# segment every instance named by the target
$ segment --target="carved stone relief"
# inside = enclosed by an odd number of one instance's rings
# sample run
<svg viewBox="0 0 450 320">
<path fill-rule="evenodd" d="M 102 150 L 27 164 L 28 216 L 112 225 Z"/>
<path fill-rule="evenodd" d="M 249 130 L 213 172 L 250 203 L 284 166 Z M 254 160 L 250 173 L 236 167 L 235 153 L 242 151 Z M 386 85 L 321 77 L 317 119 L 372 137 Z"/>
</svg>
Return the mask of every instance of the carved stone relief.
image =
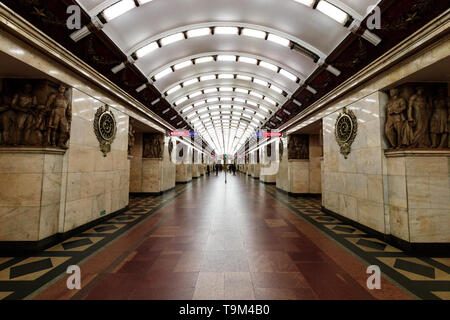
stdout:
<svg viewBox="0 0 450 320">
<path fill-rule="evenodd" d="M 146 158 L 161 159 L 163 158 L 163 154 L 164 148 L 163 150 L 164 142 L 164 136 L 161 134 L 144 134 L 143 139 L 143 157 Z"/>
<path fill-rule="evenodd" d="M 448 95 L 447 84 L 428 84 L 407 84 L 394 88 L 389 91 L 389 100 L 386 107 L 386 113 L 385 134 L 391 148 L 396 149 L 416 149 L 439 148 L 448 148 L 448 142 L 450 106 L 450 101 Z"/>
<path fill-rule="evenodd" d="M 47 80 L 9 79 L 2 79 L 0 91 L 0 144 L 6 146 L 23 146 L 46 147 L 55 147 L 67 149 L 67 143 L 70 137 L 70 132 L 72 112 L 71 107 L 71 90 L 64 85 L 51 82 Z"/>
<path fill-rule="evenodd" d="M 307 135 L 292 135 L 289 137 L 288 146 L 288 158 L 289 160 L 302 159 L 309 159 L 309 136 Z"/>
</svg>

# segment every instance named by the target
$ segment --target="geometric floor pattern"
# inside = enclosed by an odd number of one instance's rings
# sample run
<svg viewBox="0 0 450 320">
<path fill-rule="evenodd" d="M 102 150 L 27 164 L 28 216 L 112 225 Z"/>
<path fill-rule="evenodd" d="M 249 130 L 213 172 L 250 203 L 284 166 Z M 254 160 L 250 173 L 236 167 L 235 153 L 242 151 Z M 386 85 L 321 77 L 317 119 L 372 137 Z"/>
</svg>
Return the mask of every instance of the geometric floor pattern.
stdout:
<svg viewBox="0 0 450 320">
<path fill-rule="evenodd" d="M 30 294 L 66 271 L 68 266 L 76 264 L 98 250 L 105 247 L 109 243 L 152 214 L 162 206 L 188 189 L 189 185 L 177 185 L 175 190 L 160 196 L 148 197 L 130 197 L 129 209 L 122 213 L 105 221 L 91 229 L 77 235 L 34 255 L 23 257 L 0 257 L 0 300 L 16 300 L 25 298 Z"/>
<path fill-rule="evenodd" d="M 274 185 L 261 185 L 259 181 L 254 180 L 255 185 L 262 188 L 262 193 L 266 192 L 278 202 L 289 208 L 294 213 L 325 233 L 328 237 L 344 247 L 369 265 L 378 265 L 384 275 L 388 277 L 419 298 L 428 300 L 437 299 L 450 300 L 450 256 L 422 257 L 413 256 L 350 225 L 336 218 L 321 211 L 321 199 L 316 197 L 292 197 L 277 190 Z M 130 198 L 129 208 L 122 213 L 88 230 L 34 255 L 23 257 L 0 257 L 0 300 L 5 299 L 10 300 L 23 299 L 64 273 L 69 265 L 76 265 L 83 260 L 106 246 L 157 211 L 166 204 L 192 188 L 192 184 L 176 186 L 175 190 L 161 196 L 147 197 L 143 198 L 135 197 Z M 270 228 L 284 228 L 286 224 L 285 220 L 265 218 L 264 222 Z M 299 236 L 294 232 L 287 232 L 282 236 L 289 237 Z"/>
<path fill-rule="evenodd" d="M 266 185 L 265 190 L 277 200 L 283 203 L 296 213 L 352 252 L 369 264 L 379 266 L 383 273 L 421 299 L 434 300 L 450 300 L 450 254 L 445 257 L 419 257 L 413 256 L 346 223 L 321 211 L 321 199 L 316 197 L 293 197 L 278 191 L 274 185 Z"/>
</svg>

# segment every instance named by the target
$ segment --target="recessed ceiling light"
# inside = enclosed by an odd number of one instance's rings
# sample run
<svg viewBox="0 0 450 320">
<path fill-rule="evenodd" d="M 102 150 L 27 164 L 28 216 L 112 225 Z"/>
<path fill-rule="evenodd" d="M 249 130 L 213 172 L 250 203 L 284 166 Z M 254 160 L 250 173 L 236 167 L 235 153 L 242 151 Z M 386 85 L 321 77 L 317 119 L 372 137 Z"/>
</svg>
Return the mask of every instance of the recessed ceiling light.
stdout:
<svg viewBox="0 0 450 320">
<path fill-rule="evenodd" d="M 218 55 L 217 58 L 218 61 L 235 62 L 236 60 L 236 56 L 232 55 Z"/>
<path fill-rule="evenodd" d="M 217 88 L 211 88 L 209 89 L 205 89 L 204 92 L 206 94 L 213 93 L 217 92 Z"/>
<path fill-rule="evenodd" d="M 246 36 L 253 37 L 261 39 L 265 39 L 266 37 L 266 32 L 252 29 L 246 28 L 245 27 L 242 31 L 242 35 Z"/>
<path fill-rule="evenodd" d="M 158 44 L 155 42 L 153 42 L 149 44 L 136 51 L 136 56 L 139 58 L 141 58 L 159 48 Z"/>
<path fill-rule="evenodd" d="M 276 102 L 272 99 L 268 97 L 266 97 L 263 99 L 273 105 L 276 105 Z"/>
<path fill-rule="evenodd" d="M 219 74 L 218 78 L 221 79 L 234 79 L 234 75 L 232 74 Z"/>
<path fill-rule="evenodd" d="M 206 81 L 215 80 L 216 78 L 216 76 L 214 75 L 206 75 L 208 76 L 204 76 L 200 77 L 200 81 Z"/>
<path fill-rule="evenodd" d="M 168 68 L 160 72 L 154 76 L 155 80 L 158 80 L 166 76 L 171 73 L 172 73 L 172 69 L 170 68 Z"/>
<path fill-rule="evenodd" d="M 239 93 L 248 94 L 249 90 L 240 88 L 236 88 L 235 91 L 235 92 Z M 236 98 L 235 101 L 237 101 Z"/>
<path fill-rule="evenodd" d="M 283 92 L 283 90 L 272 84 L 270 87 L 270 89 L 271 89 L 276 92 L 280 94 L 284 93 Z"/>
<path fill-rule="evenodd" d="M 202 36 L 206 36 L 211 34 L 211 29 L 209 28 L 198 28 L 200 29 L 196 29 L 187 31 L 187 37 L 190 38 L 198 37 Z"/>
<path fill-rule="evenodd" d="M 260 99 L 264 98 L 262 97 L 264 96 L 256 92 L 252 91 L 251 90 L 250 95 L 251 95 L 256 97 Z"/>
<path fill-rule="evenodd" d="M 270 63 L 269 63 L 262 61 L 261 61 L 259 65 L 260 66 L 273 71 L 278 72 L 278 68 L 277 66 Z"/>
<path fill-rule="evenodd" d="M 333 5 L 326 1 L 322 0 L 321 0 L 317 6 L 317 10 L 318 10 L 325 14 L 336 21 L 342 24 L 345 24 L 349 18 L 349 15 L 345 12 Z"/>
<path fill-rule="evenodd" d="M 198 64 L 210 62 L 214 61 L 214 58 L 212 57 L 201 57 L 203 58 L 199 58 L 195 59 L 195 64 Z"/>
<path fill-rule="evenodd" d="M 199 91 L 194 93 L 190 95 L 189 94 L 189 99 L 190 99 L 194 98 L 203 94 L 201 93 L 203 92 Z"/>
<path fill-rule="evenodd" d="M 104 10 L 102 14 L 106 21 L 110 21 L 131 10 L 132 9 L 136 8 L 136 4 L 135 4 L 134 0 L 123 0 L 116 3 L 108 8 Z"/>
<path fill-rule="evenodd" d="M 236 35 L 239 33 L 239 29 L 236 27 L 215 27 L 214 32 L 214 34 L 219 35 Z"/>
<path fill-rule="evenodd" d="M 177 91 L 182 88 L 181 85 L 178 85 L 172 88 L 167 91 L 167 95 L 169 95 L 176 92 Z"/>
<path fill-rule="evenodd" d="M 188 107 L 182 110 L 182 113 L 185 113 L 190 110 L 194 108 L 191 106 Z"/>
<path fill-rule="evenodd" d="M 193 65 L 193 62 L 190 60 L 186 61 L 185 61 L 175 65 L 174 68 L 175 70 L 179 70 L 187 67 Z"/>
<path fill-rule="evenodd" d="M 184 97 L 180 99 L 175 102 L 175 105 L 179 105 L 188 100 L 188 98 L 186 97 Z"/>
<path fill-rule="evenodd" d="M 315 2 L 315 0 L 294 0 L 294 1 L 302 4 L 309 7 L 312 7 Z"/>
<path fill-rule="evenodd" d="M 263 86 L 267 86 L 266 87 L 268 86 L 268 82 L 267 82 L 263 80 L 258 79 L 254 79 L 253 82 L 257 84 L 259 84 Z"/>
<path fill-rule="evenodd" d="M 196 107 L 200 106 L 206 103 L 205 101 L 201 101 L 196 103 L 195 102 L 194 107 Z"/>
<path fill-rule="evenodd" d="M 250 81 L 253 79 L 249 76 L 241 75 L 237 75 L 236 78 L 239 80 Z"/>
<path fill-rule="evenodd" d="M 280 72 L 280 74 L 291 80 L 295 82 L 298 80 L 297 76 L 296 76 L 289 72 L 283 69 L 281 69 Z"/>
<path fill-rule="evenodd" d="M 253 58 L 243 57 L 239 57 L 239 60 L 238 61 L 240 62 L 252 64 L 257 64 L 257 60 Z"/>
<path fill-rule="evenodd" d="M 193 84 L 198 82 L 200 81 L 196 78 L 189 80 L 184 82 L 183 85 L 185 87 Z"/>
<path fill-rule="evenodd" d="M 289 47 L 290 43 L 290 40 L 287 39 L 273 34 L 269 34 L 268 38 L 266 39 L 277 44 L 287 47 Z"/>
<path fill-rule="evenodd" d="M 184 34 L 182 33 L 176 33 L 178 34 L 171 35 L 160 40 L 161 45 L 163 46 L 171 44 L 184 39 Z"/>
</svg>

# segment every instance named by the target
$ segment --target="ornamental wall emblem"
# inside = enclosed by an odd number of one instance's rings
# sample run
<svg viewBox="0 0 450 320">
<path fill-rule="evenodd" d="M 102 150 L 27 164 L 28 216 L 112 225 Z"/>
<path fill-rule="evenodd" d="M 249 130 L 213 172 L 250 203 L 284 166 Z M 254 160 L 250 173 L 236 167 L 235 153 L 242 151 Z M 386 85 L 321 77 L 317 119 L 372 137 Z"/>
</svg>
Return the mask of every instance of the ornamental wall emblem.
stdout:
<svg viewBox="0 0 450 320">
<path fill-rule="evenodd" d="M 280 160 L 281 162 L 284 152 L 284 144 L 282 139 L 280 139 L 279 150 Z"/>
<path fill-rule="evenodd" d="M 172 161 L 172 153 L 174 145 L 172 139 L 169 140 L 168 148 L 169 156 L 169 160 Z"/>
<path fill-rule="evenodd" d="M 104 155 L 105 158 L 111 150 L 111 145 L 116 137 L 117 127 L 116 121 L 113 113 L 109 110 L 109 106 L 105 105 L 97 110 L 94 121 L 94 131 L 100 144 L 100 149 Z"/>
<path fill-rule="evenodd" d="M 340 151 L 344 156 L 346 160 L 351 151 L 351 146 L 355 139 L 357 134 L 358 125 L 356 117 L 352 111 L 344 108 L 343 113 L 338 115 L 339 116 L 336 122 L 335 128 L 335 132 L 336 140 L 340 147 Z"/>
</svg>

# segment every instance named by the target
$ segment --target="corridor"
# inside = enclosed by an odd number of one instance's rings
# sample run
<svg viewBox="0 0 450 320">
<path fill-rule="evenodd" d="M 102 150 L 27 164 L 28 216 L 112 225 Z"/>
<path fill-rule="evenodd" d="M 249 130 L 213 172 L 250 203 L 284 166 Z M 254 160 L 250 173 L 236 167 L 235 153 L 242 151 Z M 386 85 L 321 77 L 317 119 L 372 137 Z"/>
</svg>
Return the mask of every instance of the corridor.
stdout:
<svg viewBox="0 0 450 320">
<path fill-rule="evenodd" d="M 419 280 L 428 279 L 421 271 L 430 269 L 435 276 L 436 291 L 448 284 L 448 259 L 422 259 L 414 258 L 321 212 L 319 199 L 314 197 L 290 197 L 275 190 L 274 186 L 265 185 L 245 175 L 229 176 L 225 185 L 225 175 L 201 177 L 188 184 L 177 185 L 177 189 L 163 196 L 132 198 L 129 210 L 34 257 L 9 263 L 7 258 L 1 258 L 0 270 L 0 291 L 8 286 L 13 293 L 7 298 L 50 299 L 136 299 L 201 300 L 218 299 L 222 300 L 315 299 L 381 299 L 448 298 L 449 292 L 431 293 L 433 285 L 431 280 L 421 288 Z M 378 263 L 384 273 L 390 274 L 390 278 L 383 276 L 380 290 L 367 290 L 367 264 L 364 260 Z M 82 271 L 82 289 L 73 291 L 67 290 L 65 268 L 58 267 L 78 264 Z M 54 268 L 37 272 L 22 266 L 22 274 L 12 279 L 5 278 L 27 262 L 44 260 L 46 256 L 51 257 Z M 389 261 L 398 257 L 397 268 L 391 267 Z M 72 257 L 61 264 L 56 257 Z M 27 286 L 24 280 L 38 279 Z"/>
</svg>

